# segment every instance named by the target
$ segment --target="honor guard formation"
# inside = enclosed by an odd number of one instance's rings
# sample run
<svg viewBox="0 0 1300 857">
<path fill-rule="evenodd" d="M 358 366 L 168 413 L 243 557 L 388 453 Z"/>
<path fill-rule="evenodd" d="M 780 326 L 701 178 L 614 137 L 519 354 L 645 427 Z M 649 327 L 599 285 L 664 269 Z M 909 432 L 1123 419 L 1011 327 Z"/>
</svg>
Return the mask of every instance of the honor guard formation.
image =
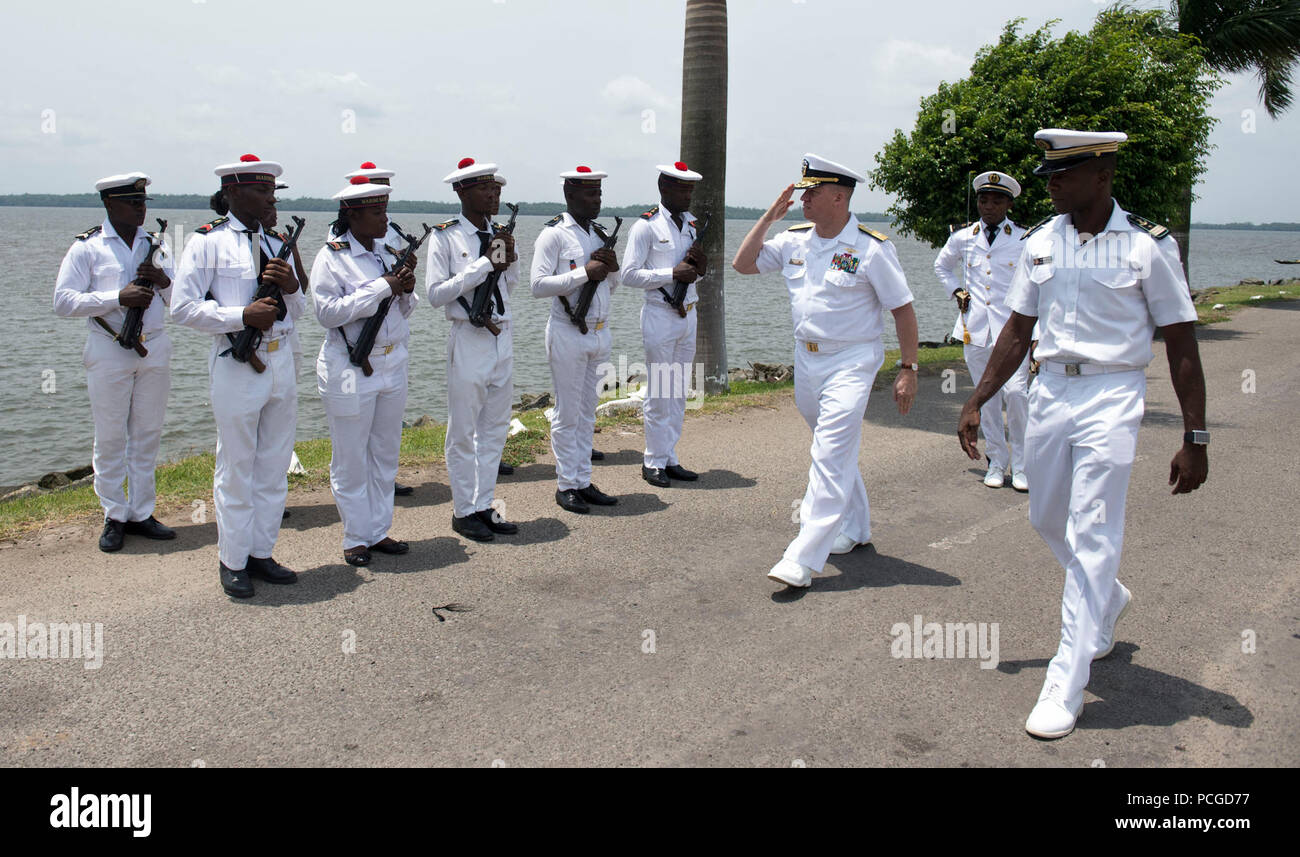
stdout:
<svg viewBox="0 0 1300 857">
<path fill-rule="evenodd" d="M 306 224 L 297 218 L 277 232 L 281 165 L 250 154 L 214 169 L 221 185 L 210 201 L 218 217 L 196 230 L 173 263 L 164 230 L 145 231 L 148 175 L 130 172 L 97 182 L 106 219 L 77 237 L 60 266 L 54 297 L 55 314 L 88 319 L 84 360 L 94 422 L 94 487 L 105 514 L 100 550 L 118 551 L 127 535 L 171 540 L 176 534 L 154 517 L 154 473 L 169 389 L 171 347 L 163 316 L 213 338 L 207 364 L 217 433 L 214 480 L 219 584 L 235 599 L 254 596 L 254 581 L 293 585 L 298 575 L 272 558 L 285 507 L 296 424 L 299 326 L 310 314 L 327 332 L 316 361 L 317 385 L 331 436 L 330 484 L 342 524 L 342 557 L 356 567 L 411 548 L 391 533 L 397 469 L 408 383 L 410 318 L 422 299 L 448 319 L 446 457 L 454 533 L 482 543 L 519 534 L 494 503 L 514 398 L 512 304 L 521 275 L 514 234 L 517 206 L 500 222 L 503 177 L 495 164 L 464 157 L 443 179 L 461 199 L 459 216 L 409 232 L 386 216 L 395 173 L 368 161 L 344 177 L 336 216 L 307 273 L 298 246 Z M 1046 129 L 1035 134 L 1055 215 L 1027 231 L 1008 216 L 1022 185 L 1008 173 L 988 169 L 974 178 L 979 220 L 955 228 L 933 264 L 936 276 L 959 310 L 954 328 L 976 389 L 962 409 L 957 433 L 963 451 L 977 461 L 982 428 L 988 465 L 983 484 L 1029 492 L 1030 520 L 1065 571 L 1060 643 L 1025 729 L 1043 739 L 1067 735 L 1080 714 L 1091 663 L 1114 649 L 1116 625 L 1134 599 L 1118 578 L 1127 492 L 1156 328 L 1162 333 L 1187 432 L 1170 466 L 1173 493 L 1192 492 L 1207 479 L 1205 393 L 1189 290 L 1169 230 L 1124 210 L 1110 193 L 1122 133 Z M 795 404 L 812 431 L 808 482 L 799 510 L 799 532 L 767 575 L 787 587 L 808 588 L 831 554 L 845 554 L 873 541 L 870 503 L 859 465 L 864 412 L 883 359 L 886 312 L 900 341 L 901 367 L 891 391 L 900 415 L 907 415 L 917 396 L 918 319 L 894 243 L 856 220 L 849 206 L 861 173 L 810 152 L 801 170 L 744 238 L 731 265 L 740 274 L 780 273 L 788 288 L 795 341 Z M 579 515 L 619 503 L 591 480 L 598 385 L 611 352 L 610 306 L 619 285 L 644 293 L 639 322 L 649 369 L 641 477 L 658 488 L 700 479 L 677 458 L 696 346 L 698 283 L 709 268 L 701 243 L 711 218 L 691 211 L 693 191 L 708 178 L 679 161 L 655 167 L 659 202 L 628 224 L 622 261 L 616 248 L 624 222 L 597 223 L 606 173 L 583 164 L 560 173 L 566 209 L 547 221 L 533 248 L 527 283 L 533 297 L 550 301 L 544 342 L 555 396 L 550 435 L 559 507 Z M 767 237 L 792 208 L 797 189 L 805 221 Z M 415 287 L 421 251 L 427 254 L 422 291 Z"/>
</svg>

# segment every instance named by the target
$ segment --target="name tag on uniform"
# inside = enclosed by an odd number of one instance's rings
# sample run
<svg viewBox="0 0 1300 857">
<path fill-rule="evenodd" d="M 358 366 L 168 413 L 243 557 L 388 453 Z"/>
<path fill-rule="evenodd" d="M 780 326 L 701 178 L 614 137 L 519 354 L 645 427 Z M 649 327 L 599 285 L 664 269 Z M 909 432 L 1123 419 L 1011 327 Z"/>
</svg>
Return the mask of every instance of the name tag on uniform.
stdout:
<svg viewBox="0 0 1300 857">
<path fill-rule="evenodd" d="M 788 264 L 798 266 L 804 265 L 804 260 L 791 258 Z"/>
<path fill-rule="evenodd" d="M 670 239 L 658 239 L 658 243 L 670 243 Z"/>
<path fill-rule="evenodd" d="M 1050 264 L 1053 260 L 1053 256 L 1050 255 L 1046 256 L 1032 258 L 1032 264 L 1036 266 Z"/>
<path fill-rule="evenodd" d="M 860 261 L 860 258 L 848 252 L 834 255 L 830 266 L 831 270 L 837 270 L 855 274 Z"/>
</svg>

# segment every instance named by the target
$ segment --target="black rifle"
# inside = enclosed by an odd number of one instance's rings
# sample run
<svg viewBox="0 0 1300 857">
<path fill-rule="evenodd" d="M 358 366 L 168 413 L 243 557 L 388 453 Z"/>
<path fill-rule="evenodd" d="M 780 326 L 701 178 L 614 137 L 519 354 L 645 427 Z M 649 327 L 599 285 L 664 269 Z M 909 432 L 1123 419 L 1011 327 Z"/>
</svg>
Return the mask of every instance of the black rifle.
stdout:
<svg viewBox="0 0 1300 857">
<path fill-rule="evenodd" d="M 348 347 L 349 358 L 352 365 L 360 367 L 367 378 L 373 374 L 373 369 L 368 359 L 393 300 L 392 294 L 382 300 L 375 313 L 366 320 L 358 337 L 356 344 Z M 418 240 L 413 235 L 398 232 L 407 242 L 407 248 L 397 260 L 390 272 L 399 271 L 409 263 L 432 230 L 431 226 L 422 223 L 425 232 Z"/>
<path fill-rule="evenodd" d="M 127 309 L 122 329 L 114 338 L 122 348 L 135 350 L 140 357 L 148 357 L 148 352 L 140 340 L 142 332 L 143 318 L 146 307 L 131 307 Z M 152 258 L 160 246 L 167 227 L 167 220 L 157 219 L 160 231 L 149 236 L 149 252 L 146 258 L 152 265 Z M 148 279 L 141 277 L 134 280 L 132 284 L 152 288 L 153 284 Z"/>
<path fill-rule="evenodd" d="M 250 325 L 245 325 L 245 329 L 238 334 L 227 334 L 232 344 L 229 352 L 235 360 L 249 364 L 259 374 L 265 371 L 265 364 L 255 355 L 263 336 L 263 331 Z M 287 311 L 280 288 L 272 284 L 263 282 L 259 273 L 258 284 L 252 303 L 268 297 L 274 298 L 279 305 L 277 320 L 283 320 Z M 297 228 L 289 227 L 287 239 L 282 242 L 282 246 L 276 255 L 276 259 L 287 260 L 291 255 L 294 247 L 305 226 L 305 220 L 295 216 L 291 218 Z"/>
<path fill-rule="evenodd" d="M 586 322 L 586 316 L 597 288 L 603 280 L 589 280 L 582 287 L 576 306 L 571 309 L 565 296 L 560 296 L 561 303 L 566 312 L 584 335 L 589 332 Z M 593 222 L 592 226 L 603 240 L 603 248 L 612 250 L 615 245 L 622 222 L 622 218 L 615 216 L 616 226 L 614 231 L 607 236 L 599 226 Z"/>
<path fill-rule="evenodd" d="M 502 273 L 493 269 L 487 276 L 485 282 L 476 287 L 471 305 L 462 297 L 457 299 L 466 310 L 470 323 L 477 327 L 485 327 L 495 336 L 499 336 L 501 329 L 491 321 L 493 303 L 495 299 L 500 306 L 504 306 L 499 297 L 499 281 Z M 507 207 L 512 211 L 511 216 L 506 226 L 502 230 L 497 230 L 495 234 L 513 234 L 520 206 L 507 203 Z"/>
<path fill-rule="evenodd" d="M 671 295 L 661 286 L 659 290 L 664 296 L 668 304 L 676 310 L 681 318 L 685 318 L 687 314 L 684 303 L 690 283 L 675 281 L 673 294 Z M 711 219 L 711 214 L 706 211 L 703 219 L 703 223 L 696 231 L 696 236 L 692 246 L 699 246 L 708 227 Z"/>
</svg>

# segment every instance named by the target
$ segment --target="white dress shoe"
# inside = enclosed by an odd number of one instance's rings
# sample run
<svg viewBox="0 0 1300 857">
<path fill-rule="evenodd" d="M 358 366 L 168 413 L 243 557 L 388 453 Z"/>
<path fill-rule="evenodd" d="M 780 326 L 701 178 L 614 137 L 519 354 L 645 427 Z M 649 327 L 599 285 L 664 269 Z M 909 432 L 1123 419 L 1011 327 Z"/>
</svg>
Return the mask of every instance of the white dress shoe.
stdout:
<svg viewBox="0 0 1300 857">
<path fill-rule="evenodd" d="M 830 553 L 838 555 L 849 553 L 861 544 L 866 544 L 869 542 L 858 542 L 841 532 L 836 538 Z"/>
<path fill-rule="evenodd" d="M 805 588 L 810 587 L 813 573 L 811 568 L 783 558 L 780 562 L 775 565 L 767 575 L 769 579 L 797 588 Z"/>
<path fill-rule="evenodd" d="M 1005 478 L 1004 473 L 1001 469 L 989 468 L 983 481 L 984 485 L 991 488 L 999 488 L 1003 487 Z"/>
<path fill-rule="evenodd" d="M 1023 471 L 1014 471 L 1012 478 L 1012 486 L 1014 490 L 1021 492 L 1028 492 L 1029 488 L 1027 477 Z"/>
<path fill-rule="evenodd" d="M 1073 730 L 1082 706 L 1082 701 L 1072 708 L 1066 704 L 1064 686 L 1054 682 L 1044 686 L 1037 703 L 1026 721 L 1025 728 L 1028 733 L 1037 737 L 1048 739 L 1054 739 L 1066 736 Z"/>
<path fill-rule="evenodd" d="M 1113 616 L 1109 618 L 1103 627 L 1100 639 L 1098 652 L 1093 656 L 1093 660 L 1098 660 L 1107 657 L 1113 650 L 1115 643 L 1115 630 L 1119 620 L 1123 617 L 1131 603 L 1132 595 L 1130 591 L 1116 580 L 1116 584 L 1120 590 L 1120 604 Z"/>
</svg>

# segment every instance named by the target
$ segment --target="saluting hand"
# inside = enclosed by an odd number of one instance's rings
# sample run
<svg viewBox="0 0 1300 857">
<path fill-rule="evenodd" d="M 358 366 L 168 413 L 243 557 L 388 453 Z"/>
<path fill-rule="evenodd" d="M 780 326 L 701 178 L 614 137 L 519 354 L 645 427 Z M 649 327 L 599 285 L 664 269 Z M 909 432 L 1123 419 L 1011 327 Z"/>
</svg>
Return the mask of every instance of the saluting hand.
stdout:
<svg viewBox="0 0 1300 857">
<path fill-rule="evenodd" d="M 243 315 L 243 321 L 245 325 L 264 331 L 270 329 L 276 320 L 278 313 L 278 303 L 272 297 L 263 297 L 244 308 Z"/>
<path fill-rule="evenodd" d="M 980 456 L 978 445 L 978 433 L 980 425 L 980 416 L 979 409 L 969 399 L 963 406 L 960 416 L 958 432 L 959 441 L 964 452 L 973 460 L 978 460 Z"/>
<path fill-rule="evenodd" d="M 794 184 L 790 183 L 782 192 L 764 215 L 763 218 L 768 224 L 778 222 L 784 218 L 794 203 L 793 196 L 794 188 Z"/>
<path fill-rule="evenodd" d="M 299 285 L 292 268 L 287 261 L 277 258 L 269 260 L 267 266 L 262 275 L 263 281 L 279 288 L 282 293 L 291 294 L 298 291 Z"/>
<path fill-rule="evenodd" d="M 1169 482 L 1174 488 L 1171 494 L 1189 493 L 1202 485 L 1208 479 L 1208 454 L 1205 446 L 1196 444 L 1184 443 L 1172 460 Z"/>
</svg>

